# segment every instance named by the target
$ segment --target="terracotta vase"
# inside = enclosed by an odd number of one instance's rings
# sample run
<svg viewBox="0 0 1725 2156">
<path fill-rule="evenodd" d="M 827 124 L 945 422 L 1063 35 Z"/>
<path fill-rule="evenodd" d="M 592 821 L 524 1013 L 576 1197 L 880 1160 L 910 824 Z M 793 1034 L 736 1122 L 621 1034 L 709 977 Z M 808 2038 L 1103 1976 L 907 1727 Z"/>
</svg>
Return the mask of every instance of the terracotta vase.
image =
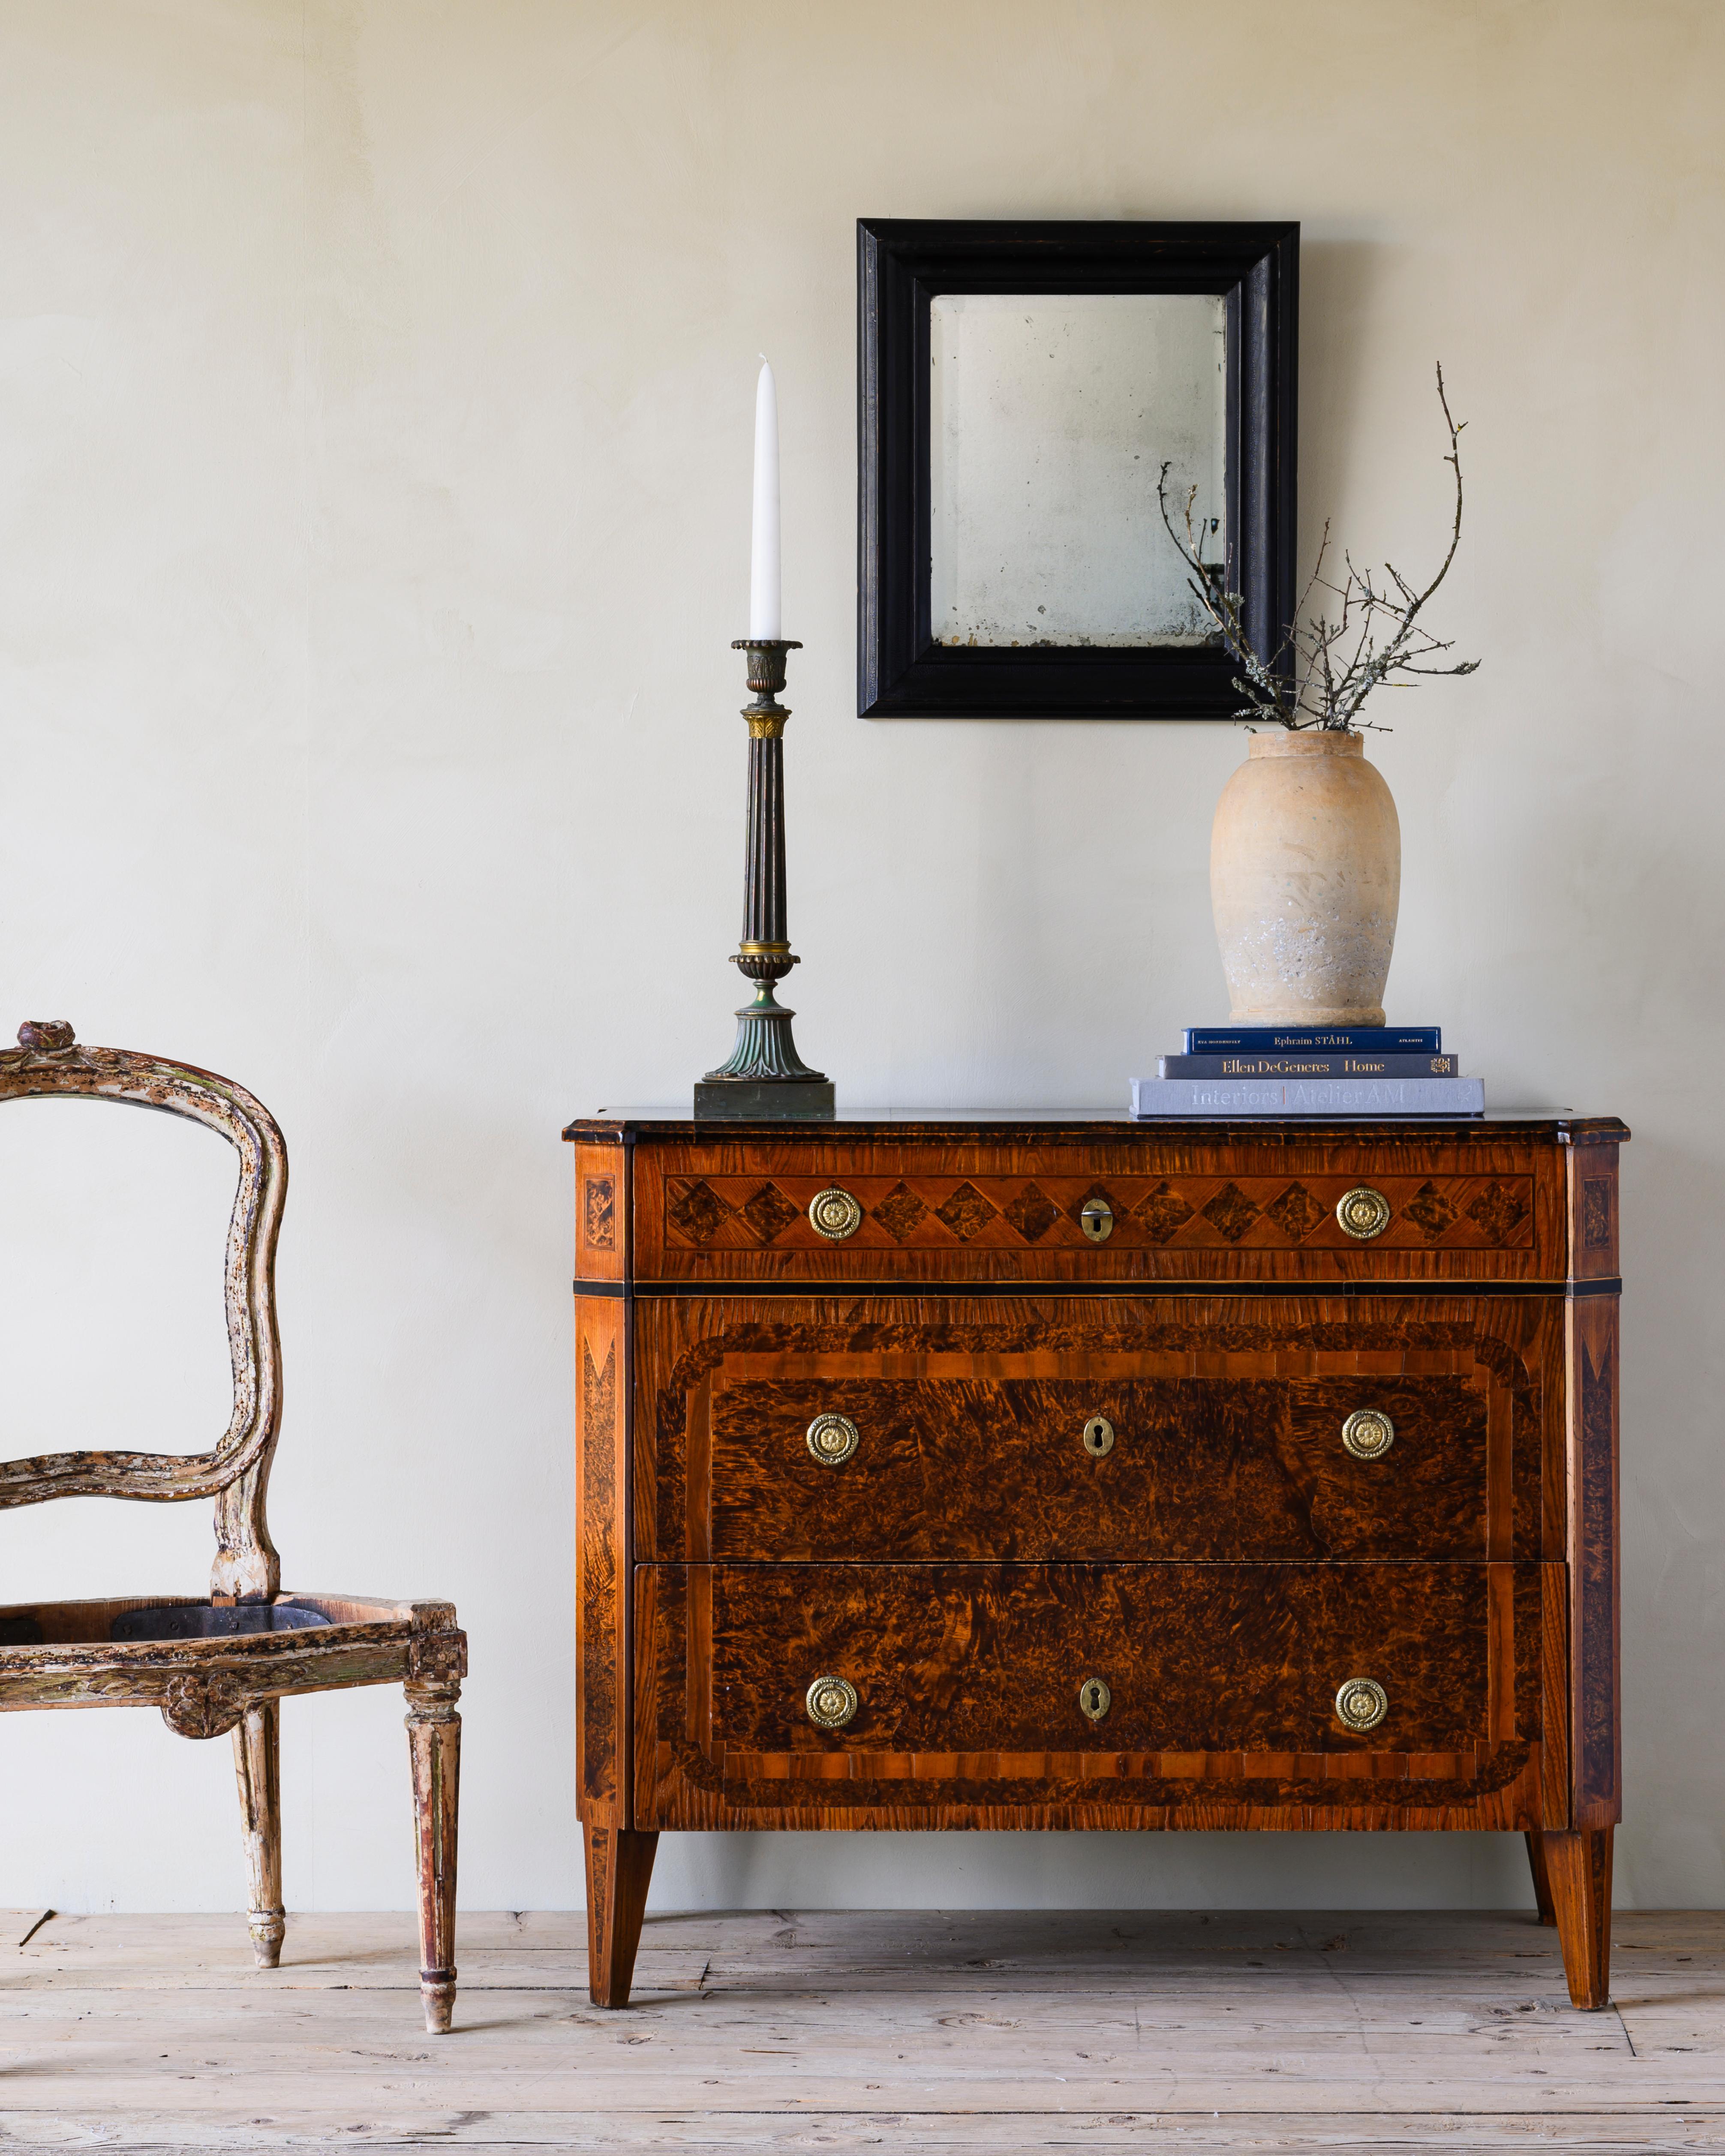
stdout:
<svg viewBox="0 0 1725 2156">
<path fill-rule="evenodd" d="M 1380 1025 L 1399 904 L 1400 845 L 1396 807 L 1384 778 L 1367 759 L 1359 734 L 1317 730 L 1291 732 L 1277 730 L 1252 736 L 1248 759 L 1234 773 L 1220 796 L 1213 829 L 1210 874 L 1214 915 L 1235 1022 L 1256 1024 Z"/>
</svg>

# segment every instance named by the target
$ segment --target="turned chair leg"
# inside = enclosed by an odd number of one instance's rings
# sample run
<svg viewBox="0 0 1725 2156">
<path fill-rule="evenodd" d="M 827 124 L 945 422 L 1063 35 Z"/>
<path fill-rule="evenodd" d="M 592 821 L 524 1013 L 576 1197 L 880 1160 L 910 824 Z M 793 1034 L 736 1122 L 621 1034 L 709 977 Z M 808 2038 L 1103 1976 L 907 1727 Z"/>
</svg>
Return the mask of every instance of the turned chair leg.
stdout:
<svg viewBox="0 0 1725 2156">
<path fill-rule="evenodd" d="M 589 1991 L 593 2004 L 606 2007 L 623 2007 L 628 2004 L 659 1834 L 584 1824 L 589 1957 Z"/>
<path fill-rule="evenodd" d="M 434 2034 L 450 2030 L 457 1974 L 454 1958 L 460 1730 L 459 1682 L 442 1678 L 435 1682 L 408 1682 L 406 1688 L 418 1856 L 421 1985 L 427 2030 Z"/>
<path fill-rule="evenodd" d="M 235 1765 L 242 1813 L 249 1881 L 249 1928 L 258 1967 L 277 1968 L 285 1933 L 282 1885 L 279 1752 L 280 1702 L 270 1700 L 249 1709 L 234 1729 Z"/>
<path fill-rule="evenodd" d="M 1613 1829 L 1544 1833 L 1541 1840 L 1565 1974 L 1572 2004 L 1579 2010 L 1598 2010 L 1609 2004 Z"/>
<path fill-rule="evenodd" d="M 1555 1926 L 1557 1920 L 1541 1831 L 1530 1830 L 1524 1836 L 1536 1898 L 1538 1922 L 1543 1926 Z"/>
</svg>

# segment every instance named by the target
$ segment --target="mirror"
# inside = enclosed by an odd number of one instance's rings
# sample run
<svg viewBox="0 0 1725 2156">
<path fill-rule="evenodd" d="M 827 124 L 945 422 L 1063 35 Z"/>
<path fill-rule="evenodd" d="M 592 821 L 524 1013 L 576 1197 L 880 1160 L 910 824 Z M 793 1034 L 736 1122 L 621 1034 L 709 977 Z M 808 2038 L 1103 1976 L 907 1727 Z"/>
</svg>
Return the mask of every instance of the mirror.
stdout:
<svg viewBox="0 0 1725 2156">
<path fill-rule="evenodd" d="M 930 304 L 930 615 L 932 639 L 951 647 L 1204 645 L 1214 639 L 1159 521 L 1156 480 L 1167 461 L 1171 495 L 1182 504 L 1191 489 L 1206 562 L 1226 563 L 1226 315 L 1221 296 L 1201 293 L 936 294 Z"/>
<path fill-rule="evenodd" d="M 1290 223 L 863 219 L 859 222 L 859 714 L 866 717 L 1230 719 L 1238 708 L 1237 667 L 1189 589 L 1184 563 L 1161 525 L 1156 483 L 1163 462 L 1181 511 L 1189 488 L 1203 527 L 1204 562 L 1219 586 L 1238 595 L 1244 635 L 1267 665 L 1279 650 L 1293 606 L 1299 226 Z"/>
</svg>

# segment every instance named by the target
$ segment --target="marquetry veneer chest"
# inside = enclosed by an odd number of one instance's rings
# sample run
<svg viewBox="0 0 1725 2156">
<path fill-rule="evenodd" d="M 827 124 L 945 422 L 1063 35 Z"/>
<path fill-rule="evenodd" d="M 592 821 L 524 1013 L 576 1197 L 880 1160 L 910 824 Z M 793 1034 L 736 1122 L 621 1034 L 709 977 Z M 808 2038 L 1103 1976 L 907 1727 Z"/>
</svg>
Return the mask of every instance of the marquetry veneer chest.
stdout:
<svg viewBox="0 0 1725 2156">
<path fill-rule="evenodd" d="M 1620 1814 L 1616 1640 L 1617 1159 L 1621 1124 L 1562 1117 L 1248 1126 L 1007 1116 L 741 1126 L 633 1115 L 572 1125 L 577 1164 L 578 1801 L 587 1850 L 593 1997 L 626 2002 L 657 1832 L 669 1828 L 1497 1828 L 1526 1834 L 1543 1917 L 1557 1922 L 1575 2004 L 1606 2001 L 1611 1830 Z"/>
</svg>

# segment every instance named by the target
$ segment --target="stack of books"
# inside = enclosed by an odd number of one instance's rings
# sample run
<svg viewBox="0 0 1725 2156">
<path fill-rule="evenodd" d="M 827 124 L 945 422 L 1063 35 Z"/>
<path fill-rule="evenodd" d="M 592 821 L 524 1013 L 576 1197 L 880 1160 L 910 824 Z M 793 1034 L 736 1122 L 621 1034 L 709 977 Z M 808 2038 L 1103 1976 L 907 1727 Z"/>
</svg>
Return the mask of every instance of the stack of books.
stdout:
<svg viewBox="0 0 1725 2156">
<path fill-rule="evenodd" d="M 1132 1081 L 1132 1113 L 1138 1116 L 1440 1116 L 1478 1115 L 1485 1111 L 1482 1081 L 1457 1075 L 1457 1057 L 1442 1053 L 1440 1029 L 1435 1027 L 1359 1029 L 1189 1028 L 1184 1034 L 1185 1053 L 1158 1057 L 1158 1075 Z"/>
</svg>

